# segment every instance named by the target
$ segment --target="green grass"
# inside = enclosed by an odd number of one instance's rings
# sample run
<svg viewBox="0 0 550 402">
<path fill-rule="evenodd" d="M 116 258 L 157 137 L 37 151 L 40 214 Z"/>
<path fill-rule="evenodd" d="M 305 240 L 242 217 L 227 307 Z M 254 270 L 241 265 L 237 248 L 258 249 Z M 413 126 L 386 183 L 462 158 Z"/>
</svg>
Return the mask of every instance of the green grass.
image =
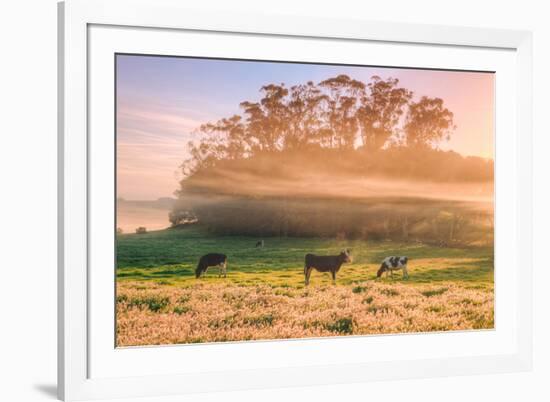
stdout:
<svg viewBox="0 0 550 402">
<path fill-rule="evenodd" d="M 167 307 L 170 301 L 167 297 L 150 296 L 146 297 L 141 297 L 135 298 L 128 300 L 128 305 L 131 307 L 137 307 L 141 308 L 146 307 L 153 312 L 157 312 Z"/>
<path fill-rule="evenodd" d="M 443 294 L 444 293 L 449 289 L 445 288 L 441 288 L 439 289 L 435 289 L 421 292 L 422 294 L 423 295 L 427 297 L 431 297 Z"/>
<path fill-rule="evenodd" d="M 412 285 L 426 283 L 458 283 L 474 288 L 493 289 L 493 247 L 475 247 L 455 248 L 435 247 L 417 243 L 379 242 L 359 240 L 343 240 L 316 238 L 265 238 L 264 249 L 254 248 L 257 238 L 242 236 L 217 236 L 210 234 L 199 226 L 190 226 L 182 229 L 171 229 L 140 234 L 123 234 L 117 236 L 117 280 L 146 281 L 168 286 L 188 286 L 200 283 L 210 283 L 223 280 L 236 285 L 251 286 L 260 283 L 280 287 L 299 288 L 304 286 L 303 267 L 304 255 L 310 252 L 321 255 L 337 254 L 342 248 L 351 248 L 354 260 L 352 264 L 345 264 L 337 275 L 337 284 L 348 285 L 374 279 L 381 260 L 388 255 L 405 255 L 409 257 L 409 280 L 403 280 L 400 272 L 395 273 L 393 278 L 381 278 L 386 283 L 398 282 Z M 228 270 L 227 279 L 218 279 L 218 268 L 210 268 L 205 278 L 195 279 L 194 272 L 198 259 L 207 252 L 222 252 L 228 256 Z M 329 274 L 323 274 L 313 271 L 311 285 L 326 285 L 331 283 Z M 364 291 L 358 287 L 353 290 L 358 293 Z"/>
<path fill-rule="evenodd" d="M 339 319 L 333 323 L 327 325 L 327 329 L 331 331 L 332 332 L 336 332 L 342 334 L 352 334 L 353 332 L 353 322 L 351 318 L 345 317 L 347 318 L 343 318 Z"/>
</svg>

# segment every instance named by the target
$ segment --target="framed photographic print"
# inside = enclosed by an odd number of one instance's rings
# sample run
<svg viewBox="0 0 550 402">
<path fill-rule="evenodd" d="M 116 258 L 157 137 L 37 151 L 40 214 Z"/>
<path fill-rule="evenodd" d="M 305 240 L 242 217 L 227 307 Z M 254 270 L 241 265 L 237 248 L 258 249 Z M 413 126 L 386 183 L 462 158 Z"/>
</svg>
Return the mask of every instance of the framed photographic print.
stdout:
<svg viewBox="0 0 550 402">
<path fill-rule="evenodd" d="M 168 395 L 172 394 L 526 370 L 531 367 L 531 36 L 528 32 L 259 15 L 218 15 L 184 7 L 179 1 L 106 1 L 70 0 L 59 5 L 59 174 L 60 258 L 59 275 L 59 394 L 64 400 Z"/>
</svg>

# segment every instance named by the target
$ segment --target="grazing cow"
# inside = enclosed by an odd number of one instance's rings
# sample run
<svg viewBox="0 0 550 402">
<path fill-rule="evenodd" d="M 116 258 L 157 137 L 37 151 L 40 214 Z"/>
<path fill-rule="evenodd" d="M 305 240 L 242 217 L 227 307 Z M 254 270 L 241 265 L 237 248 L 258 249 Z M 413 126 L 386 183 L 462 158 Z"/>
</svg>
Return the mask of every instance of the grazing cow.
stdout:
<svg viewBox="0 0 550 402">
<path fill-rule="evenodd" d="M 315 269 L 320 272 L 331 272 L 333 283 L 336 281 L 336 274 L 340 269 L 343 263 L 348 263 L 352 262 L 351 251 L 348 249 L 342 251 L 339 255 L 333 256 L 319 256 L 312 254 L 306 254 L 305 259 L 304 271 L 305 279 L 305 286 L 309 285 L 309 281 L 312 270 Z"/>
<path fill-rule="evenodd" d="M 261 240 L 257 242 L 255 246 L 256 248 L 260 247 L 258 248 L 263 248 L 264 246 L 264 240 Z"/>
<path fill-rule="evenodd" d="M 408 273 L 407 268 L 408 257 L 404 256 L 389 256 L 384 259 L 377 273 L 377 277 L 379 277 L 385 272 L 387 277 L 388 271 L 393 278 L 393 271 L 398 270 L 402 270 L 404 279 L 409 277 Z"/>
<path fill-rule="evenodd" d="M 210 266 L 219 266 L 219 278 L 223 274 L 226 278 L 227 266 L 227 259 L 226 255 L 218 253 L 210 253 L 201 257 L 198 263 L 195 273 L 197 278 L 198 278 L 204 275 Z"/>
</svg>

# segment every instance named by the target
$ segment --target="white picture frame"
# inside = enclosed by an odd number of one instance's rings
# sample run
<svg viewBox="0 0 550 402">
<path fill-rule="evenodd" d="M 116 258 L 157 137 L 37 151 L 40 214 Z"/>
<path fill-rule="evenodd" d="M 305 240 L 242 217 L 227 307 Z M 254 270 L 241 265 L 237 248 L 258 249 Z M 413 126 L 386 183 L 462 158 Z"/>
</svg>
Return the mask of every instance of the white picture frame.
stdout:
<svg viewBox="0 0 550 402">
<path fill-rule="evenodd" d="M 58 391 L 60 398 L 66 400 L 125 397 L 142 397 L 201 392 L 359 382 L 377 380 L 530 370 L 532 362 L 531 305 L 532 270 L 531 63 L 532 38 L 529 32 L 486 29 L 371 22 L 359 20 L 327 20 L 303 17 L 272 15 L 219 14 L 186 8 L 185 3 L 177 0 L 69 0 L 59 4 L 59 247 Z M 111 197 L 95 187 L 94 177 L 112 172 L 112 166 L 105 162 L 102 170 L 94 160 L 109 160 L 93 150 L 112 139 L 109 135 L 97 142 L 96 130 L 104 124 L 111 128 L 109 117 L 93 106 L 109 102 L 98 81 L 107 80 L 109 73 L 102 73 L 102 57 L 121 50 L 142 49 L 152 53 L 160 37 L 165 38 L 161 52 L 175 53 L 183 35 L 202 35 L 254 41 L 276 45 L 276 41 L 320 41 L 345 46 L 400 47 L 414 51 L 393 52 L 394 62 L 415 63 L 422 67 L 461 67 L 466 69 L 481 65 L 489 69 L 494 64 L 503 78 L 497 88 L 508 94 L 507 102 L 497 107 L 496 157 L 496 237 L 501 242 L 502 258 L 496 257 L 496 330 L 488 333 L 452 333 L 439 336 L 420 334 L 379 337 L 351 337 L 345 340 L 333 339 L 224 344 L 142 348 L 131 351 L 117 351 L 109 341 L 113 323 L 107 311 L 114 303 L 113 296 L 100 303 L 95 295 L 113 285 L 93 268 L 97 253 L 90 245 L 109 221 L 102 220 L 101 199 Z M 353 349 L 373 351 L 384 346 L 385 341 L 403 354 L 385 357 L 357 353 L 353 359 L 345 352 Z M 200 370 L 177 370 L 173 357 L 185 355 L 196 361 L 207 355 Z M 207 367 L 213 356 L 241 356 L 238 362 L 227 361 L 213 369 Z M 314 359 L 307 353 L 329 345 L 342 353 L 323 354 Z M 454 354 L 428 354 L 427 345 L 444 350 L 453 344 Z M 469 63 L 461 54 L 474 51 L 478 59 Z M 154 368 L 148 371 L 139 370 L 140 365 Z M 254 356 L 264 356 L 260 364 Z M 499 303 L 504 295 L 508 304 Z"/>
</svg>

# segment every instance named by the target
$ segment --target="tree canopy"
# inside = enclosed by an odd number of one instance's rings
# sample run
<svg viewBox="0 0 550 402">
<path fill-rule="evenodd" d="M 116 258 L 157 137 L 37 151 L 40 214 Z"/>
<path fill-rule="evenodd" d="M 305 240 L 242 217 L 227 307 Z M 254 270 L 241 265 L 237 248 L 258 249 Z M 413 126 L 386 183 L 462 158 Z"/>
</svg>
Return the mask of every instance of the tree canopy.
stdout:
<svg viewBox="0 0 550 402">
<path fill-rule="evenodd" d="M 415 102 L 413 92 L 399 85 L 399 80 L 394 78 L 383 79 L 374 75 L 367 84 L 343 74 L 315 83 L 311 81 L 288 88 L 284 83 L 263 85 L 260 89 L 260 101 L 244 101 L 239 104 L 243 113 L 201 125 L 197 130 L 201 140 L 188 142 L 189 157 L 182 165 L 183 174 L 188 177 L 202 169 L 213 167 L 220 161 L 250 158 L 261 153 L 300 149 L 310 146 L 333 149 L 357 149 L 362 148 L 374 151 L 387 148 L 394 145 L 417 147 L 436 147 L 441 141 L 449 139 L 455 128 L 452 112 L 446 108 L 442 99 L 423 96 Z"/>
</svg>

